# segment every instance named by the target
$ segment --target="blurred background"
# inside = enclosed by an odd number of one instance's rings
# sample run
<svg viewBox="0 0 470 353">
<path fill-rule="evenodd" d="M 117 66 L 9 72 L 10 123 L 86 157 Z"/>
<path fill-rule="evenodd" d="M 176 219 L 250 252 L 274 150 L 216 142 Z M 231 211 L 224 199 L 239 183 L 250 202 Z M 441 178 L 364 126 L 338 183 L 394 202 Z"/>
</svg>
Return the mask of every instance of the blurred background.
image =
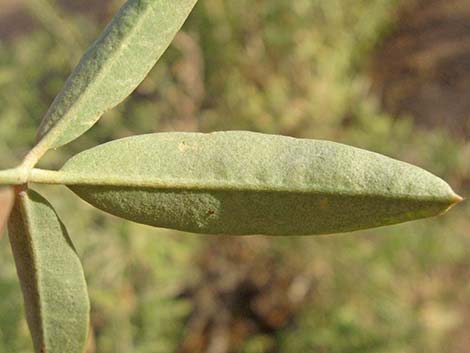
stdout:
<svg viewBox="0 0 470 353">
<path fill-rule="evenodd" d="M 470 353 L 470 202 L 465 202 L 443 217 L 356 233 L 313 237 L 242 237 L 203 236 L 141 226 L 94 210 L 63 187 L 37 186 L 52 203 L 67 226 L 84 264 L 92 303 L 92 325 L 88 353 L 439 353 Z M 309 138 L 328 139 L 361 147 L 421 166 L 444 178 L 461 195 L 470 197 L 470 1 L 461 0 L 201 0 L 169 50 L 131 97 L 106 115 L 89 133 L 64 148 L 49 153 L 40 167 L 59 168 L 71 155 L 97 144 L 130 135 L 162 131 L 204 131 L 241 129 Z M 119 0 L 0 0 L 0 168 L 15 167 L 34 141 L 36 127 L 71 70 L 123 1 Z M 11 353 L 33 352 L 7 236 L 0 240 L 0 352 Z"/>
</svg>

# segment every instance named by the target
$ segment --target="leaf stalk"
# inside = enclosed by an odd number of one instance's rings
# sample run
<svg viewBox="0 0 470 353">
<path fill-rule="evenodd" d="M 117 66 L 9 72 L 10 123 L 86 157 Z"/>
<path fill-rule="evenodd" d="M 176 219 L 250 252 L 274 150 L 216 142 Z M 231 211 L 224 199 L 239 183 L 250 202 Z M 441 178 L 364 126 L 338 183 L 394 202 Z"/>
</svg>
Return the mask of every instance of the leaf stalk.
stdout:
<svg viewBox="0 0 470 353">
<path fill-rule="evenodd" d="M 20 166 L 15 168 L 11 169 L 0 171 L 0 185 L 21 185 L 27 183 L 29 178 L 29 169 L 22 166 Z"/>
</svg>

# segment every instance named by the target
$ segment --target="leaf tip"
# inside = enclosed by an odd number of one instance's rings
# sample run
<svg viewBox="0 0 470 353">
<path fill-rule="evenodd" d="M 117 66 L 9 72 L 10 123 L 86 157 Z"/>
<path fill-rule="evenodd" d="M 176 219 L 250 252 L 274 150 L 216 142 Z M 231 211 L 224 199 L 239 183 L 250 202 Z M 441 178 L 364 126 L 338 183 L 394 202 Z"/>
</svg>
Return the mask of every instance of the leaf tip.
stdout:
<svg viewBox="0 0 470 353">
<path fill-rule="evenodd" d="M 444 214 L 446 213 L 452 208 L 458 204 L 464 201 L 465 201 L 465 199 L 456 193 L 452 191 L 452 193 L 449 199 L 449 206 L 440 214 Z"/>
<path fill-rule="evenodd" d="M 451 206 L 449 207 L 452 207 L 458 204 L 459 203 L 463 202 L 465 199 L 457 194 L 455 193 L 454 192 L 451 200 Z"/>
</svg>

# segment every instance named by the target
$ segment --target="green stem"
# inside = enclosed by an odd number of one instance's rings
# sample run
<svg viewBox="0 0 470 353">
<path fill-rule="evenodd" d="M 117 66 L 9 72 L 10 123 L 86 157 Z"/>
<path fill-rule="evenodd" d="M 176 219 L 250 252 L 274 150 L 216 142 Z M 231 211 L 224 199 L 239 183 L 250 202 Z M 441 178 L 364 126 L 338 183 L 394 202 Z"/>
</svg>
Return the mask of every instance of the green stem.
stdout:
<svg viewBox="0 0 470 353">
<path fill-rule="evenodd" d="M 65 185 L 88 184 L 102 184 L 103 182 L 107 183 L 109 180 L 94 180 L 91 178 L 74 174 L 68 174 L 60 171 L 37 169 L 38 168 L 31 169 L 23 163 L 18 167 L 11 169 L 0 171 L 0 185 L 22 185 L 30 182 L 32 183 L 56 185 Z"/>
<path fill-rule="evenodd" d="M 44 184 L 61 184 L 76 183 L 76 177 L 67 175 L 59 171 L 44 170 L 38 169 L 29 169 L 24 163 L 18 167 L 11 169 L 4 170 L 0 171 L 0 185 L 20 185 L 25 184 L 29 182 Z"/>
<path fill-rule="evenodd" d="M 42 158 L 44 154 L 48 151 L 48 147 L 47 146 L 44 142 L 44 140 L 41 140 L 30 151 L 23 160 L 20 167 L 30 170 L 36 165 L 40 158 Z"/>
<path fill-rule="evenodd" d="M 1 171 L 0 172 L 0 185 L 20 185 L 28 183 L 30 181 L 30 177 L 32 170 L 38 161 L 47 151 L 47 147 L 44 143 L 40 141 L 26 156 L 18 167 Z"/>
<path fill-rule="evenodd" d="M 0 185 L 19 185 L 27 183 L 28 179 L 28 169 L 25 168 L 20 166 L 16 168 L 0 171 Z"/>
</svg>

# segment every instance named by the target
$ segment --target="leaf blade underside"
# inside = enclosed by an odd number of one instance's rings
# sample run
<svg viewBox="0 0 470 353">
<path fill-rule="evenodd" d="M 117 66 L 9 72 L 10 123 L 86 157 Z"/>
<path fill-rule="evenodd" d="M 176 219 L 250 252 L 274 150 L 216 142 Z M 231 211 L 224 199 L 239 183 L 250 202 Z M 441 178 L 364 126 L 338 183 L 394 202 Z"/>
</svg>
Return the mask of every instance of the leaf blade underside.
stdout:
<svg viewBox="0 0 470 353">
<path fill-rule="evenodd" d="M 52 207 L 42 196 L 31 190 L 18 192 L 8 226 L 10 242 L 13 252 L 23 294 L 27 319 L 36 353 L 83 353 L 87 339 L 89 323 L 89 302 L 84 274 L 78 257 L 65 228 Z"/>
<path fill-rule="evenodd" d="M 246 234 L 297 235 L 336 233 L 398 223 L 440 214 L 458 201 L 458 197 L 446 183 L 439 178 L 417 167 L 371 152 L 333 142 L 302 139 L 240 131 L 209 133 L 164 133 L 135 136 L 111 142 L 83 152 L 69 160 L 60 171 L 69 181 L 68 186 L 79 196 L 98 208 L 120 217 L 149 225 L 199 233 L 242 235 Z"/>
<path fill-rule="evenodd" d="M 138 86 L 165 51 L 198 0 L 129 0 L 119 11 L 100 36 L 87 51 L 53 102 L 45 116 L 38 131 L 37 146 L 41 145 L 41 154 L 52 148 L 59 147 L 77 138 L 96 123 L 103 113 L 120 103 Z"/>
</svg>

